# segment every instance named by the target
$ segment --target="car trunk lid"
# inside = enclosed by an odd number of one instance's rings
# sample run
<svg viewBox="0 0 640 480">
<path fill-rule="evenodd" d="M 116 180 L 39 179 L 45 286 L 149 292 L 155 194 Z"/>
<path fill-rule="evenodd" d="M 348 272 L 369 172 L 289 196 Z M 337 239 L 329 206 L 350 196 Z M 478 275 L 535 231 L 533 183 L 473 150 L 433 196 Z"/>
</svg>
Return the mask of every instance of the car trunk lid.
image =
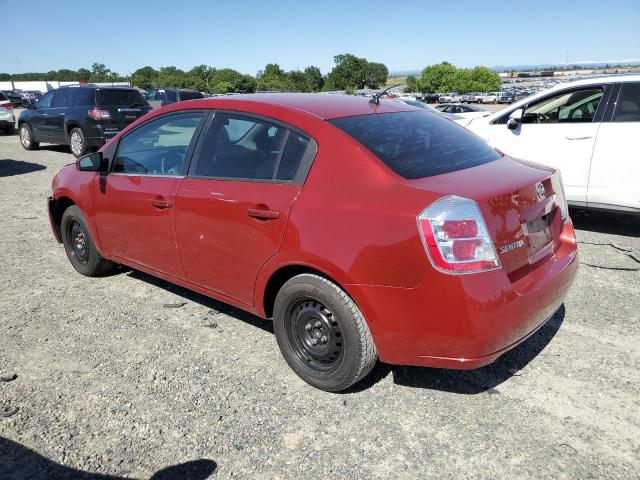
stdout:
<svg viewBox="0 0 640 480">
<path fill-rule="evenodd" d="M 516 281 L 548 258 L 557 249 L 564 221 L 563 216 L 564 196 L 559 175 L 554 169 L 536 164 L 521 162 L 505 157 L 498 160 L 478 166 L 441 175 L 408 181 L 410 185 L 444 195 L 455 195 L 472 199 L 478 204 L 496 249 L 500 262 L 512 281 Z"/>
</svg>

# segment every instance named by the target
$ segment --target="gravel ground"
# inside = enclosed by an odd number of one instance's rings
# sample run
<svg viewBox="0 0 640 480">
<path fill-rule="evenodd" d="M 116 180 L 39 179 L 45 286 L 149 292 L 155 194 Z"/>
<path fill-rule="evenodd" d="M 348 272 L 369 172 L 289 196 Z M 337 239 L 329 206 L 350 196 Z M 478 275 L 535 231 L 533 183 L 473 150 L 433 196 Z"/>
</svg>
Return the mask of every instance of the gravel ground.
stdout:
<svg viewBox="0 0 640 480">
<path fill-rule="evenodd" d="M 639 265 L 622 248 L 640 253 L 640 221 L 620 216 L 573 213 L 580 244 L 581 262 L 601 267 L 583 265 L 563 309 L 533 337 L 489 367 L 469 372 L 379 365 L 367 380 L 345 394 L 329 394 L 311 388 L 296 377 L 281 358 L 269 323 L 212 300 L 135 271 L 121 269 L 106 278 L 86 279 L 75 272 L 51 234 L 44 205 L 54 171 L 73 160 L 65 147 L 44 147 L 35 153 L 22 150 L 15 136 L 0 136 L 0 316 L 1 322 L 0 374 L 18 374 L 14 381 L 0 382 L 0 409 L 19 408 L 16 414 L 0 420 L 0 478 L 84 478 L 138 478 L 323 478 L 637 478 L 640 467 L 640 276 Z"/>
</svg>

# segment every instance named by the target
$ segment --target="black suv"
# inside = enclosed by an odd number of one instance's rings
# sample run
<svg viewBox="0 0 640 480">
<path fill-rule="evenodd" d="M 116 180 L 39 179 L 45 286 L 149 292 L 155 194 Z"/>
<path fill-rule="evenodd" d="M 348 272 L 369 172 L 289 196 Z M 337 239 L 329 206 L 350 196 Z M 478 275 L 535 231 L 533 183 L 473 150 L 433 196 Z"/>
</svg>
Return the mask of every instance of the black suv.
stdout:
<svg viewBox="0 0 640 480">
<path fill-rule="evenodd" d="M 100 87 L 92 85 L 81 85 L 60 88 L 49 92 L 39 99 L 35 105 L 29 105 L 26 110 L 22 111 L 18 120 L 18 129 L 22 146 L 29 151 L 38 148 L 40 142 L 69 145 L 73 154 L 77 157 L 83 156 L 91 149 L 99 148 L 128 125 L 152 109 L 137 89 L 116 87 Z"/>
<path fill-rule="evenodd" d="M 201 92 L 186 89 L 170 88 L 165 88 L 163 89 L 157 89 L 149 91 L 146 95 L 146 98 L 153 107 L 157 108 L 174 103 L 182 101 L 205 98 Z"/>
</svg>

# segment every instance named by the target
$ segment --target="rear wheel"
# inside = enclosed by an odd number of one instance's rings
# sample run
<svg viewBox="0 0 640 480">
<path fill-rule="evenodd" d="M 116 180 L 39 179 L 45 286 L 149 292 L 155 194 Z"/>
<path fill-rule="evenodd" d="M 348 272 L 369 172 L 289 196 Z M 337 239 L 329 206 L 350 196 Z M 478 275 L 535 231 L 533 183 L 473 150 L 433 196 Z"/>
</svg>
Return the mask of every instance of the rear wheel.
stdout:
<svg viewBox="0 0 640 480">
<path fill-rule="evenodd" d="M 289 365 L 304 381 L 317 388 L 328 391 L 341 391 L 356 383 L 369 373 L 377 361 L 376 349 L 365 319 L 355 303 L 342 289 L 329 280 L 314 274 L 301 274 L 287 281 L 277 295 L 274 308 L 274 328 L 277 341 L 283 355 Z"/>
<path fill-rule="evenodd" d="M 38 148 L 39 144 L 33 140 L 33 133 L 31 129 L 28 124 L 24 123 L 20 125 L 19 130 L 20 144 L 27 150 L 34 150 Z"/>
<path fill-rule="evenodd" d="M 62 238 L 66 253 L 70 262 L 77 271 L 83 275 L 88 276 L 97 276 L 105 273 L 115 266 L 111 261 L 104 259 L 97 250 L 90 235 L 85 221 L 79 208 L 75 205 L 66 209 L 62 216 L 61 229 Z"/>
<path fill-rule="evenodd" d="M 76 127 L 71 130 L 69 134 L 69 144 L 72 154 L 78 158 L 86 154 L 88 151 L 86 140 L 83 133 L 81 129 Z"/>
</svg>

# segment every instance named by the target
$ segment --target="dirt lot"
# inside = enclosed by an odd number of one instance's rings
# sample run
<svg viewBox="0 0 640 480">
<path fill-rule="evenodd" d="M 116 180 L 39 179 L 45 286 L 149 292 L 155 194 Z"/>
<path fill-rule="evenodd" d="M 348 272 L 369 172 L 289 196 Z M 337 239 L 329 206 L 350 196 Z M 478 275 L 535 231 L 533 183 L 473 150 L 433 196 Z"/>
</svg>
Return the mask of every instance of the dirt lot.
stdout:
<svg viewBox="0 0 640 480">
<path fill-rule="evenodd" d="M 73 159 L 64 147 L 46 147 L 33 153 L 22 150 L 15 136 L 0 136 L 0 315 L 1 323 L 0 374 L 18 374 L 14 381 L 0 382 L 0 409 L 19 408 L 16 414 L 0 420 L 0 478 L 79 478 L 79 471 L 138 478 L 223 478 L 560 478 L 638 478 L 640 462 L 640 266 L 624 250 L 640 251 L 640 221 L 619 216 L 574 213 L 580 244 L 581 271 L 563 309 L 532 338 L 488 367 L 470 372 L 379 365 L 365 382 L 345 394 L 331 394 L 312 389 L 297 378 L 281 358 L 269 323 L 219 303 L 135 271 L 122 269 L 107 277 L 88 280 L 75 272 L 51 234 L 44 205 L 54 171 Z M 185 303 L 176 309 L 164 306 Z"/>
</svg>

